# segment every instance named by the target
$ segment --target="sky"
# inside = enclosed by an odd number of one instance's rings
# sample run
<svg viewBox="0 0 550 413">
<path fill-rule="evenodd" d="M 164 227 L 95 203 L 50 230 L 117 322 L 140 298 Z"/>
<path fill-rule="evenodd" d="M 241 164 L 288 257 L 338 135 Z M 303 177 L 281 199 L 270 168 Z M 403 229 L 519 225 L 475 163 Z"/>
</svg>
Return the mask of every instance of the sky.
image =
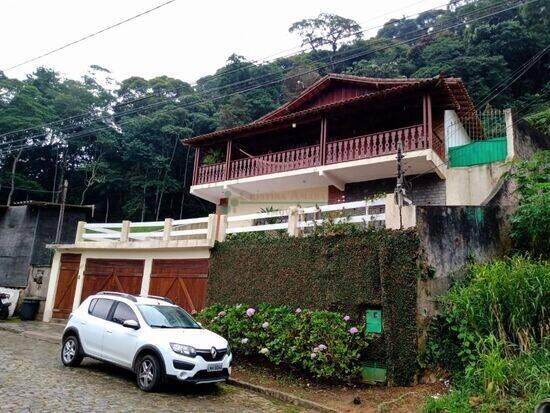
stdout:
<svg viewBox="0 0 550 413">
<path fill-rule="evenodd" d="M 51 67 L 67 78 L 78 79 L 88 72 L 90 65 L 99 65 L 111 71 L 111 77 L 118 81 L 133 76 L 148 78 L 165 75 L 183 80 L 191 83 L 223 66 L 230 55 L 236 53 L 253 61 L 295 53 L 300 45 L 300 39 L 287 31 L 291 24 L 301 19 L 315 17 L 321 12 L 333 13 L 356 20 L 365 29 L 373 28 L 366 37 L 371 37 L 386 20 L 411 15 L 436 7 L 444 7 L 446 0 L 277 0 L 273 1 L 249 0 L 201 0 L 195 1 L 178 0 L 153 12 L 73 46 L 16 69 L 4 72 L 7 76 L 21 79 L 40 66 Z M 161 4 L 165 0 L 0 0 L 0 71 L 10 67 Z"/>
</svg>

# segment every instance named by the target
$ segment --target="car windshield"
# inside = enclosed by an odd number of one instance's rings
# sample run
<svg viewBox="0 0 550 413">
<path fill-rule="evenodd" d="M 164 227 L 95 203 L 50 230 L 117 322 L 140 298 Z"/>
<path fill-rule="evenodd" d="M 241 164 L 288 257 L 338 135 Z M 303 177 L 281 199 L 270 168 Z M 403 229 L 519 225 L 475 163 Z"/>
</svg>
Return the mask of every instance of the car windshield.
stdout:
<svg viewBox="0 0 550 413">
<path fill-rule="evenodd" d="M 151 327 L 156 328 L 178 328 L 197 329 L 201 328 L 199 324 L 184 310 L 176 306 L 158 305 L 140 304 L 138 307 L 147 324 Z"/>
</svg>

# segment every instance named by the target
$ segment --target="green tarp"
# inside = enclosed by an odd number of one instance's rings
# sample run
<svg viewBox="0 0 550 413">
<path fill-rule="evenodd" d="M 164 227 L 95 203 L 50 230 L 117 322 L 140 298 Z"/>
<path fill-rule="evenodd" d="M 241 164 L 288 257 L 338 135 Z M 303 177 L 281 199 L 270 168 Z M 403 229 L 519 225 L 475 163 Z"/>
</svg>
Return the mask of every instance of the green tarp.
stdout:
<svg viewBox="0 0 550 413">
<path fill-rule="evenodd" d="M 472 143 L 460 146 L 449 148 L 449 158 L 451 167 L 461 167 L 485 164 L 504 160 L 507 155 L 507 144 L 506 137 L 499 137 L 486 140 L 472 142 Z"/>
</svg>

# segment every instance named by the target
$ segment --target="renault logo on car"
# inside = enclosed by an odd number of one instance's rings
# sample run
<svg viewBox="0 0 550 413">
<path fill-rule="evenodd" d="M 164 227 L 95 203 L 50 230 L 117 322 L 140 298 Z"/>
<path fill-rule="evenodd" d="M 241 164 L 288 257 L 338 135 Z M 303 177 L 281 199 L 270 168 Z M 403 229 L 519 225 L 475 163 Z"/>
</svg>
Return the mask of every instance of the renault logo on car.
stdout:
<svg viewBox="0 0 550 413">
<path fill-rule="evenodd" d="M 216 348 L 214 346 L 213 348 L 212 346 L 211 351 L 212 358 L 216 358 L 217 352 Z"/>
</svg>

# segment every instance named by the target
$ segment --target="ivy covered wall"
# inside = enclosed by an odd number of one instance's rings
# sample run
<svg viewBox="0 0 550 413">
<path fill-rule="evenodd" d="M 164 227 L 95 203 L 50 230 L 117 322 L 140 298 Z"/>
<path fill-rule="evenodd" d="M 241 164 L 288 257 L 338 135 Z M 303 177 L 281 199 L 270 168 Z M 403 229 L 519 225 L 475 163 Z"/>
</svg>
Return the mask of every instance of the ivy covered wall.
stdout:
<svg viewBox="0 0 550 413">
<path fill-rule="evenodd" d="M 302 238 L 251 236 L 232 239 L 217 244 L 212 252 L 209 274 L 208 302 L 227 304 L 245 303 L 252 306 L 263 303 L 339 311 L 363 317 L 367 308 L 383 308 L 383 321 L 382 347 L 376 350 L 377 354 L 386 354 L 386 363 L 390 381 L 399 385 L 409 384 L 413 379 L 416 360 L 416 288 L 418 275 L 417 258 L 419 241 L 415 231 L 368 230 L 357 234 L 332 236 L 314 236 Z"/>
</svg>

